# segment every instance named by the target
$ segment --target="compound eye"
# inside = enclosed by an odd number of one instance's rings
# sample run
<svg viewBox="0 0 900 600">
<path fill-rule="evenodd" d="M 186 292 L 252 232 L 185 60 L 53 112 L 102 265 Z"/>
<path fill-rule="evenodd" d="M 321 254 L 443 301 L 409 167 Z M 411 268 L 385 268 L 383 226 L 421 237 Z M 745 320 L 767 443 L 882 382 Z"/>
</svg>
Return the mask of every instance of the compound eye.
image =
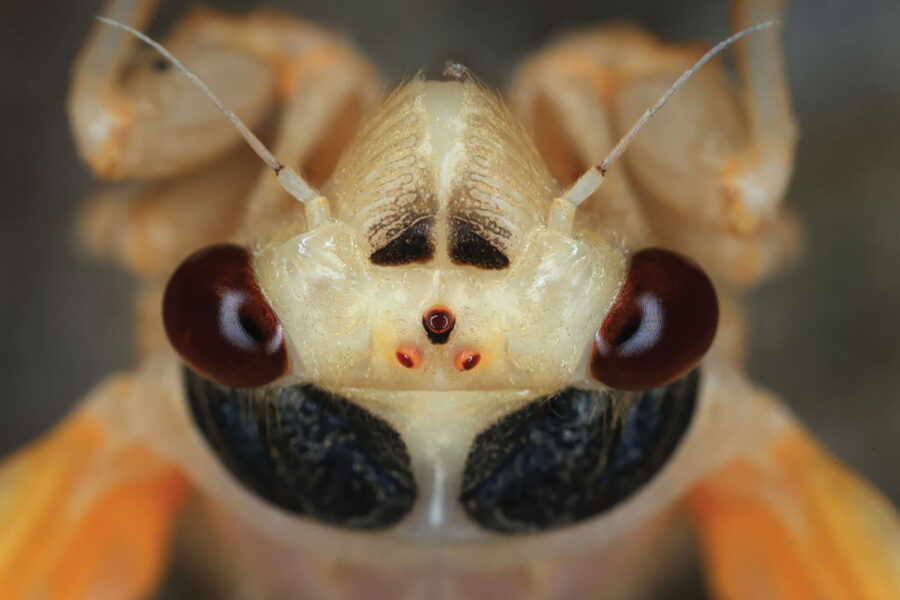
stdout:
<svg viewBox="0 0 900 600">
<path fill-rule="evenodd" d="M 282 376 L 288 369 L 287 349 L 280 323 L 263 296 L 254 276 L 248 252 L 238 245 L 221 244 L 198 251 L 183 262 L 171 277 L 163 298 L 163 321 L 169 341 L 185 362 L 201 374 L 222 384 L 234 387 L 252 387 L 266 384 Z"/>
<path fill-rule="evenodd" d="M 592 377 L 611 387 L 624 390 L 644 390 L 668 384 L 690 371 L 699 361 L 712 343 L 718 325 L 718 303 L 713 285 L 703 271 L 689 260 L 667 250 L 652 247 L 633 254 L 624 286 L 596 336 L 590 366 Z"/>
</svg>

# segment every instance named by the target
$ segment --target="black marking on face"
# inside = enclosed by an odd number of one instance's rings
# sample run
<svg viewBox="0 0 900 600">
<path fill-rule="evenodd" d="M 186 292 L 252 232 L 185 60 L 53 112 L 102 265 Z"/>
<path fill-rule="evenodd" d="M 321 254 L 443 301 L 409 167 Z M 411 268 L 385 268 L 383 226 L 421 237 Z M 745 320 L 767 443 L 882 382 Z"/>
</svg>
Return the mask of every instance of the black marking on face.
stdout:
<svg viewBox="0 0 900 600">
<path fill-rule="evenodd" d="M 186 369 L 185 376 L 187 395 L 195 423 L 226 468 L 244 485 L 268 501 L 284 509 L 328 523 L 354 529 L 380 529 L 393 525 L 409 511 L 417 497 L 417 488 L 410 469 L 410 460 L 404 442 L 389 424 L 345 399 L 311 385 L 232 388 L 216 384 Z"/>
<path fill-rule="evenodd" d="M 427 262 L 434 257 L 434 245 L 432 239 L 433 217 L 418 220 L 406 229 L 398 236 L 370 255 L 370 259 L 373 264 L 384 266 L 393 266 Z"/>
<path fill-rule="evenodd" d="M 483 269 L 495 270 L 504 269 L 509 266 L 509 260 L 506 255 L 480 235 L 472 224 L 463 219 L 453 218 L 450 221 L 450 235 L 449 254 L 452 261 L 456 264 L 473 266 Z"/>
<path fill-rule="evenodd" d="M 667 386 L 637 393 L 633 406 L 623 418 L 617 420 L 612 394 L 621 392 L 588 391 L 568 388 L 552 397 L 539 399 L 488 428 L 476 438 L 466 462 L 460 500 L 467 514 L 482 527 L 502 533 L 526 533 L 568 525 L 599 514 L 625 499 L 649 481 L 669 459 L 690 424 L 696 402 L 698 376 L 696 371 Z"/>
<path fill-rule="evenodd" d="M 439 345 L 446 344 L 449 340 L 450 335 L 452 332 L 452 328 L 442 333 L 434 333 L 426 327 L 425 328 L 426 335 L 430 342 L 434 344 Z"/>
</svg>

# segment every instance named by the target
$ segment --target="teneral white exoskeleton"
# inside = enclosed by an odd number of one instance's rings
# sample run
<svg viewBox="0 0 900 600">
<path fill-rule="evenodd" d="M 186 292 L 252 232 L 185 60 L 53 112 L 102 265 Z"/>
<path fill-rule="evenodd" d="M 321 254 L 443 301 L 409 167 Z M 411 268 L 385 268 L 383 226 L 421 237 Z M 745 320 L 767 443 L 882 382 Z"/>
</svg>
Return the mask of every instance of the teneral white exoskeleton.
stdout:
<svg viewBox="0 0 900 600">
<path fill-rule="evenodd" d="M 898 593 L 898 524 L 892 506 L 821 450 L 773 397 L 749 383 L 741 371 L 741 323 L 735 289 L 762 279 L 791 250 L 793 229 L 778 210 L 791 169 L 794 133 L 775 30 L 759 28 L 740 42 L 741 94 L 713 64 L 695 73 L 657 119 L 638 132 L 620 163 L 615 142 L 704 53 L 667 44 L 630 27 L 600 28 L 564 37 L 522 65 L 506 103 L 456 64 L 443 82 L 413 78 L 383 99 L 376 70 L 333 34 L 283 15 L 263 11 L 238 18 L 203 10 L 184 20 L 164 44 L 274 148 L 271 153 L 245 129 L 241 130 L 275 175 L 243 148 L 238 132 L 182 72 L 137 51 L 124 32 L 100 23 L 79 59 L 69 107 L 76 139 L 87 162 L 101 177 L 153 180 L 147 187 L 109 191 L 88 209 L 83 229 L 91 247 L 127 265 L 147 282 L 139 305 L 142 365 L 99 386 L 55 433 L 11 458 L 0 470 L 0 588 L 8 598 L 128 598 L 149 596 L 160 579 L 177 522 L 189 561 L 221 586 L 215 594 L 271 598 L 641 598 L 681 565 L 680 531 L 695 530 L 712 593 L 724 598 L 890 598 Z M 741 28 L 778 17 L 780 1 L 736 2 Z M 140 28 L 155 3 L 113 1 L 106 14 Z M 278 105 L 277 125 L 266 124 Z"/>
</svg>

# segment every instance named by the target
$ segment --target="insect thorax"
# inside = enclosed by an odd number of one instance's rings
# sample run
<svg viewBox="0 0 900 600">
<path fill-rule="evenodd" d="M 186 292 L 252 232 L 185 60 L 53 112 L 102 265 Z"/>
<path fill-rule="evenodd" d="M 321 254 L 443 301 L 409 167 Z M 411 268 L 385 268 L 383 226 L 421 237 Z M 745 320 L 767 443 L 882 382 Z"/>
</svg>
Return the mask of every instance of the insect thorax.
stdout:
<svg viewBox="0 0 900 600">
<path fill-rule="evenodd" d="M 596 234 L 564 234 L 546 227 L 547 209 L 559 189 L 525 132 L 496 97 L 474 83 L 424 81 L 415 79 L 392 94 L 343 155 L 325 191 L 337 219 L 308 231 L 300 231 L 262 249 L 254 259 L 260 283 L 284 327 L 292 350 L 292 372 L 299 378 L 329 386 L 408 390 L 547 390 L 589 381 L 586 367 L 593 336 L 619 289 L 625 266 L 622 252 Z M 436 344 L 423 328 L 423 317 L 432 307 L 445 307 L 456 317 L 453 330 L 446 340 Z M 477 354 L 474 365 L 459 358 Z"/>
</svg>

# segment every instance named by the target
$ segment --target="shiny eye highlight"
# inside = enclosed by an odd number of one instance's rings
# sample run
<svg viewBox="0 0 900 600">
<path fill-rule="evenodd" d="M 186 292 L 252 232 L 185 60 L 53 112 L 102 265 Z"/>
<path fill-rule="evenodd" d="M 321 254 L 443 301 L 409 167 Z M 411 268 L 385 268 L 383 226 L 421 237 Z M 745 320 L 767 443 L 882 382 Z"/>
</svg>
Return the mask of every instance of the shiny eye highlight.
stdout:
<svg viewBox="0 0 900 600">
<path fill-rule="evenodd" d="M 670 383 L 691 370 L 707 351 L 714 338 L 718 322 L 718 303 L 712 283 L 703 271 L 690 261 L 668 250 L 653 247 L 633 254 L 624 286 L 610 312 L 596 335 L 590 366 L 592 377 L 611 387 L 624 390 L 645 390 Z"/>
<path fill-rule="evenodd" d="M 288 371 L 288 355 L 281 325 L 263 296 L 254 276 L 248 252 L 238 245 L 221 244 L 198 251 L 183 262 L 171 277 L 163 298 L 163 321 L 169 341 L 185 362 L 198 372 L 220 383 L 235 387 L 251 387 L 267 384 Z"/>
</svg>

